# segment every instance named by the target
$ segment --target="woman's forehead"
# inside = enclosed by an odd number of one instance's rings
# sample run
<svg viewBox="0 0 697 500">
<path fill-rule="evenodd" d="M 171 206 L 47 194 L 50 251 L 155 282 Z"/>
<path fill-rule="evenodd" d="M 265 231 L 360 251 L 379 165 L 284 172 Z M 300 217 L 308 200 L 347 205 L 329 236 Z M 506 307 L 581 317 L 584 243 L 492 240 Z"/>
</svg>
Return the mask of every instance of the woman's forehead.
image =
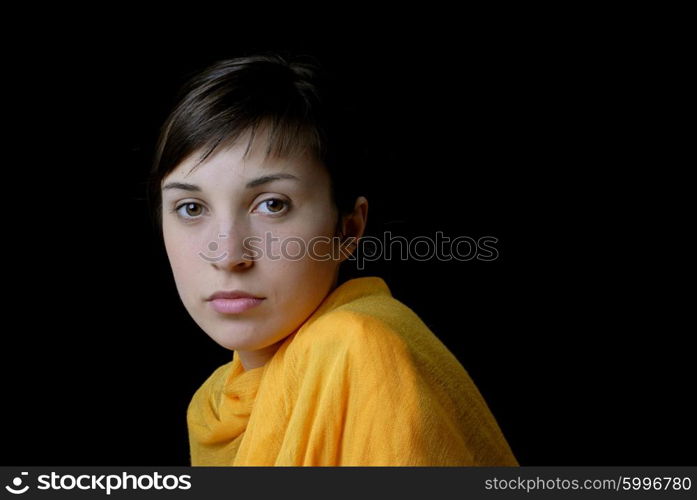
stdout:
<svg viewBox="0 0 697 500">
<path fill-rule="evenodd" d="M 252 188 L 273 180 L 286 180 L 306 184 L 316 185 L 328 177 L 322 164 L 312 155 L 307 154 L 279 157 L 272 155 L 268 155 L 263 151 L 257 151 L 245 157 L 242 146 L 237 145 L 216 151 L 204 161 L 200 163 L 200 152 L 194 153 L 163 179 L 162 186 L 174 182 L 194 184 L 202 187 L 213 188 L 221 186 Z"/>
</svg>

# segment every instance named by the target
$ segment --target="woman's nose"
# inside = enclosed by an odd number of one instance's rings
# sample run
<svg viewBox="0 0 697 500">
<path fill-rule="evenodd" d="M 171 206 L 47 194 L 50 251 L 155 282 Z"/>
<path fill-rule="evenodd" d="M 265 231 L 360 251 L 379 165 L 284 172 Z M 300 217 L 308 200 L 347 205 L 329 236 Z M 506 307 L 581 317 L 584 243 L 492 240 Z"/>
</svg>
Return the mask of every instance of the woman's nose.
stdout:
<svg viewBox="0 0 697 500">
<path fill-rule="evenodd" d="M 205 245 L 206 249 L 201 258 L 210 263 L 213 267 L 223 270 L 240 270 L 248 268 L 253 265 L 253 256 L 245 247 L 244 237 L 240 235 L 229 232 L 220 232 L 212 238 Z"/>
</svg>

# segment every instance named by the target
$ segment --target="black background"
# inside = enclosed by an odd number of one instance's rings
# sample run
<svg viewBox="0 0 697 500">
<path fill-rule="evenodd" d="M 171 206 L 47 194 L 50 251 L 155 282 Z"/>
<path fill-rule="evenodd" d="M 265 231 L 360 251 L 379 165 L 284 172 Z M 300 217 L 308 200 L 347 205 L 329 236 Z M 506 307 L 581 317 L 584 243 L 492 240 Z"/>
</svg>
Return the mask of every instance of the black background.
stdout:
<svg viewBox="0 0 697 500">
<path fill-rule="evenodd" d="M 4 218 L 6 308 L 2 354 L 2 465 L 188 465 L 185 408 L 198 385 L 231 356 L 196 327 L 179 301 L 164 253 L 149 225 L 144 183 L 158 131 L 183 80 L 212 61 L 262 50 L 282 50 L 311 54 L 340 75 L 364 113 L 368 132 L 378 137 L 380 167 L 374 173 L 368 232 L 410 235 L 495 236 L 500 256 L 495 262 L 381 262 L 370 265 L 364 273 L 382 275 L 397 298 L 414 309 L 463 363 L 492 409 L 521 465 L 694 465 L 693 356 L 686 342 L 695 328 L 683 320 L 693 284 L 687 277 L 687 184 L 669 143 L 662 111 L 671 98 L 655 86 L 671 68 L 649 41 L 596 26 L 577 26 L 516 23 L 500 24 L 496 15 L 481 27 L 476 19 L 448 24 L 357 21 L 333 37 L 331 22 L 281 30 L 257 19 L 242 35 L 238 19 L 194 33 L 181 24 L 136 39 L 127 23 L 105 34 L 101 25 L 33 33 L 33 42 L 15 42 L 8 52 L 5 103 L 5 193 L 10 204 Z"/>
</svg>

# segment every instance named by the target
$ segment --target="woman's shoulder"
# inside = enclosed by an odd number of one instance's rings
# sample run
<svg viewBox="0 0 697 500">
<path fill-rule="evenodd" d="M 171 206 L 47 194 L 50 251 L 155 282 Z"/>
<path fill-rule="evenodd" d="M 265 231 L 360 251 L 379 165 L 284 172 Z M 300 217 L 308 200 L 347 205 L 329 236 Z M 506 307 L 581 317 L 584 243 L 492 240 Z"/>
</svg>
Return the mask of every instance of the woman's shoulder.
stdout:
<svg viewBox="0 0 697 500">
<path fill-rule="evenodd" d="M 305 351 L 331 348 L 340 350 L 347 349 L 359 349 L 366 345 L 367 341 L 379 342 L 383 344 L 402 344 L 404 340 L 394 319 L 405 315 L 406 311 L 402 310 L 398 301 L 391 297 L 383 296 L 369 296 L 350 302 L 325 313 L 313 319 L 311 323 L 304 325 L 298 332 L 292 343 L 292 347 Z"/>
<path fill-rule="evenodd" d="M 300 363 L 314 362 L 334 365 L 339 361 L 348 361 L 361 366 L 371 365 L 386 368 L 390 365 L 408 365 L 424 367 L 425 363 L 450 365 L 454 369 L 459 370 L 459 363 L 439 339 L 413 310 L 390 295 L 371 295 L 351 301 L 323 314 L 299 330 L 289 347 L 289 354 Z"/>
</svg>

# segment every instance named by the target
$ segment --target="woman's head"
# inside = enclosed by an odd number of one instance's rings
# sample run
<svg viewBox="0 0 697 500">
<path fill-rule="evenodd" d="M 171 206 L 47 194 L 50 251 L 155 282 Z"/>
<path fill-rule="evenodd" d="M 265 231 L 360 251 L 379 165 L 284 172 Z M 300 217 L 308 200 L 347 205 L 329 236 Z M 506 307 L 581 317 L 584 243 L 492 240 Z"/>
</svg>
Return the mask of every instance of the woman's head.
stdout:
<svg viewBox="0 0 697 500">
<path fill-rule="evenodd" d="M 260 127 L 270 126 L 272 134 L 266 155 L 286 158 L 305 151 L 321 161 L 330 175 L 332 198 L 340 213 L 347 214 L 353 211 L 356 198 L 364 193 L 365 181 L 358 173 L 366 159 L 359 123 L 350 104 L 336 91 L 338 86 L 330 73 L 321 71 L 316 63 L 306 59 L 290 62 L 276 54 L 266 54 L 218 61 L 192 77 L 180 90 L 177 103 L 162 127 L 150 176 L 148 197 L 156 226 L 161 229 L 161 181 L 195 151 L 201 162 L 215 151 L 234 143 L 239 143 L 244 135 L 257 132 Z"/>
<path fill-rule="evenodd" d="M 355 168 L 347 172 L 356 157 L 348 146 L 352 134 L 323 82 L 316 66 L 306 63 L 290 63 L 278 56 L 266 55 L 219 61 L 188 81 L 180 100 L 163 126 L 152 171 L 150 196 L 181 300 L 196 323 L 220 345 L 238 352 L 246 369 L 263 365 L 284 338 L 296 330 L 337 284 L 339 265 L 346 257 L 346 248 L 334 236 L 361 238 L 367 218 L 367 200 L 356 192 Z M 215 292 L 239 290 L 263 299 L 244 311 L 231 310 L 240 304 L 210 300 Z"/>
</svg>

